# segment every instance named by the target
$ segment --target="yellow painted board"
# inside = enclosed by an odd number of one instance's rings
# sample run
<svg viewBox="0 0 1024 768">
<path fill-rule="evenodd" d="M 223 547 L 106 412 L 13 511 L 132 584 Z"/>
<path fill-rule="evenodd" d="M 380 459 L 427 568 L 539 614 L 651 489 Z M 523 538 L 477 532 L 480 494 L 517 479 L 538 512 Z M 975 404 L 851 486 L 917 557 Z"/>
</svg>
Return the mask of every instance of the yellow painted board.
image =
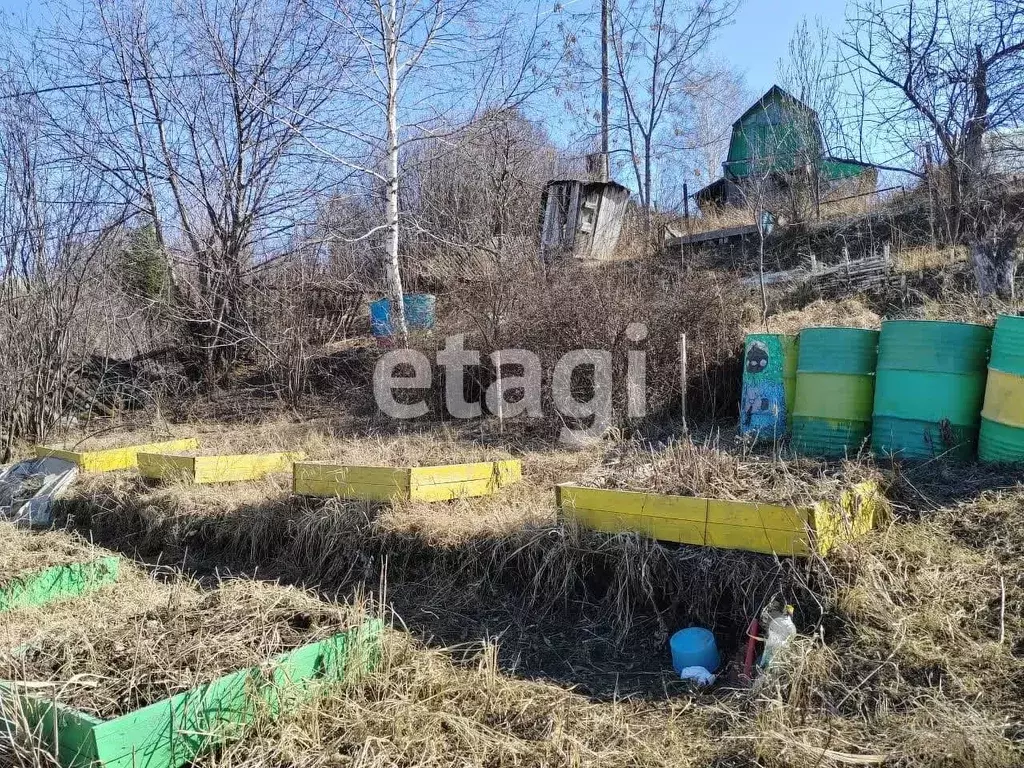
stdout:
<svg viewBox="0 0 1024 768">
<path fill-rule="evenodd" d="M 161 442 L 90 451 L 70 451 L 47 446 L 36 446 L 36 456 L 61 458 L 76 464 L 85 472 L 102 472 L 129 469 L 137 466 L 139 453 L 171 453 L 192 450 L 198 447 L 198 440 L 193 437 Z"/>
<path fill-rule="evenodd" d="M 620 514 L 607 511 L 568 506 L 561 509 L 566 517 L 576 520 L 587 527 L 607 533 L 619 533 L 625 531 L 633 531 L 661 541 L 700 545 L 704 545 L 704 521 L 673 519 L 646 515 Z"/>
<path fill-rule="evenodd" d="M 260 479 L 270 473 L 290 471 L 292 462 L 305 456 L 299 453 L 286 453 L 235 455 L 191 456 L 166 453 L 139 453 L 138 458 L 139 471 L 143 476 L 153 479 L 181 481 L 200 484 L 205 483 L 234 482 Z"/>
<path fill-rule="evenodd" d="M 748 502 L 712 499 L 708 501 L 707 516 L 707 523 L 746 527 L 755 527 L 802 533 L 806 532 L 809 522 L 809 512 L 795 507 Z"/>
<path fill-rule="evenodd" d="M 704 523 L 707 517 L 707 506 L 708 500 L 703 498 L 657 494 L 609 489 L 598 489 L 566 484 L 560 484 L 559 505 L 563 507 L 569 505 L 594 510 L 602 510 L 625 515 L 646 515 L 680 520 L 697 521 Z"/>
<path fill-rule="evenodd" d="M 139 452 L 137 459 L 139 472 L 142 476 L 152 479 L 159 479 L 171 481 L 191 481 L 195 473 L 195 457 L 160 453 Z"/>
<path fill-rule="evenodd" d="M 428 485 L 490 479 L 495 472 L 495 462 L 478 462 L 473 463 L 419 467 L 410 468 L 412 482 L 421 485 Z"/>
<path fill-rule="evenodd" d="M 495 462 L 495 472 L 498 479 L 499 485 L 503 487 L 512 483 L 519 482 L 522 478 L 522 462 L 519 460 L 500 460 Z"/>
<path fill-rule="evenodd" d="M 300 452 L 282 452 L 265 454 L 241 455 L 199 456 L 195 458 L 195 472 L 194 483 L 209 483 L 232 482 L 260 479 L 270 474 L 290 471 L 294 462 L 305 459 L 305 454 Z"/>
<path fill-rule="evenodd" d="M 311 481 L 341 484 L 364 485 L 374 485 L 403 488 L 409 488 L 409 468 L 398 468 L 363 466 L 348 466 L 315 462 L 295 462 L 293 469 L 295 481 Z"/>
<path fill-rule="evenodd" d="M 872 529 L 881 522 L 889 514 L 889 505 L 876 483 L 869 481 L 858 484 L 842 493 L 838 503 L 821 502 L 815 506 L 814 513 L 815 542 L 818 553 L 825 556 L 837 545 L 848 542 Z"/>
<path fill-rule="evenodd" d="M 294 479 L 293 484 L 293 492 L 299 495 L 329 498 L 339 497 L 345 499 L 384 502 L 407 498 L 408 491 L 400 488 L 380 485 L 358 484 L 340 484 L 329 481 Z"/>
<path fill-rule="evenodd" d="M 820 502 L 812 509 L 765 504 L 581 487 L 566 483 L 556 487 L 557 505 L 564 515 L 594 529 L 606 532 L 636 531 L 660 540 L 791 556 L 805 556 L 815 552 L 825 556 L 837 544 L 851 540 L 874 527 L 887 510 L 887 502 L 874 482 L 865 482 L 844 491 L 837 502 Z"/>
<path fill-rule="evenodd" d="M 635 531 L 663 541 L 690 544 L 703 545 L 708 501 L 701 498 L 674 496 L 608 489 L 595 489 L 561 483 L 556 489 L 557 502 L 562 514 L 592 528 L 607 532 Z"/>
<path fill-rule="evenodd" d="M 410 468 L 410 479 L 413 486 L 435 485 L 480 480 L 495 480 L 499 486 L 521 479 L 521 460 L 504 460 L 502 461 L 482 462 L 452 465 L 444 465 Z"/>
<path fill-rule="evenodd" d="M 708 523 L 705 533 L 705 542 L 707 546 L 728 549 L 740 550 L 785 556 L 807 556 L 812 550 L 807 530 L 803 532 L 776 530 L 757 527 L 731 525 L 719 523 Z"/>
<path fill-rule="evenodd" d="M 518 460 L 460 465 L 402 468 L 346 466 L 314 463 L 298 463 L 294 465 L 293 486 L 294 492 L 303 495 L 330 496 L 377 501 L 408 499 L 424 501 L 444 501 L 493 493 L 501 487 L 521 478 L 521 464 Z"/>
<path fill-rule="evenodd" d="M 487 479 L 445 483 L 420 486 L 412 485 L 409 491 L 409 499 L 419 501 L 448 501 L 460 498 L 477 497 L 492 494 L 499 489 L 500 485 L 495 479 L 487 478 Z"/>
</svg>

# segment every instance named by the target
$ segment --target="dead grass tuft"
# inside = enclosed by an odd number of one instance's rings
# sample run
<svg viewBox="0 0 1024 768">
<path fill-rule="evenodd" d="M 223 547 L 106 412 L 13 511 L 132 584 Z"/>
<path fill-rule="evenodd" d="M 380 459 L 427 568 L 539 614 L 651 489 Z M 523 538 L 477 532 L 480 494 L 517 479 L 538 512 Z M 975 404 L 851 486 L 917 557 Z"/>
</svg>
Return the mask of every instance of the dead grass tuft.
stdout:
<svg viewBox="0 0 1024 768">
<path fill-rule="evenodd" d="M 623 701 L 598 703 L 551 683 L 517 680 L 502 673 L 497 644 L 486 643 L 462 663 L 454 664 L 448 651 L 424 650 L 395 632 L 389 636 L 382 668 L 362 686 L 331 692 L 283 721 L 280 727 L 260 733 L 225 756 L 226 763 L 239 768 L 281 763 L 298 767 L 329 765 L 338 766 L 438 768 L 451 765 L 519 768 L 555 766 L 654 766 L 707 765 L 715 750 L 712 732 L 715 716 L 711 710 L 698 708 L 689 697 L 655 703 Z"/>
<path fill-rule="evenodd" d="M 856 298 L 848 298 L 837 301 L 819 299 L 798 310 L 790 310 L 769 316 L 768 321 L 769 332 L 774 333 L 797 334 L 802 328 L 831 326 L 849 327 L 878 330 L 882 321 L 878 315 Z M 764 331 L 763 325 L 759 323 L 748 328 L 748 332 L 755 333 Z"/>
<path fill-rule="evenodd" d="M 656 452 L 639 443 L 626 444 L 602 464 L 583 474 L 582 483 L 592 486 L 661 493 L 802 506 L 810 506 L 819 501 L 838 498 L 841 493 L 857 483 L 869 481 L 885 484 L 884 474 L 872 464 L 861 461 L 828 462 L 802 457 L 784 457 L 778 453 L 754 453 L 739 444 L 730 450 L 719 449 L 719 438 L 708 438 L 704 443 L 687 440 L 675 441 Z"/>
<path fill-rule="evenodd" d="M 81 536 L 68 532 L 31 532 L 17 528 L 9 524 L 1 524 L 0 529 L 0 586 L 27 574 L 60 565 L 69 565 L 91 561 L 105 554 L 88 544 Z"/>
</svg>

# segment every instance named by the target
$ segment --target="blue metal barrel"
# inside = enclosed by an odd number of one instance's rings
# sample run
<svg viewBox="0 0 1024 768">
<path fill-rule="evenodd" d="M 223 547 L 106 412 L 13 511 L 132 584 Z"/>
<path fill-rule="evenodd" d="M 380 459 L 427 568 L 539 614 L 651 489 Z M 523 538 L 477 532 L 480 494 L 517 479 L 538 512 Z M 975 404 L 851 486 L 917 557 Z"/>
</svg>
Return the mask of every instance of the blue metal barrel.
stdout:
<svg viewBox="0 0 1024 768">
<path fill-rule="evenodd" d="M 434 328 L 436 297 L 431 294 L 404 294 L 403 301 L 407 325 L 410 330 L 417 330 L 428 331 Z"/>
<path fill-rule="evenodd" d="M 436 297 L 431 294 L 404 294 L 403 299 L 407 328 L 411 331 L 429 331 L 433 329 L 435 318 Z M 390 302 L 388 298 L 383 298 L 370 303 L 371 328 L 373 336 L 383 343 L 389 342 L 395 334 L 395 327 L 392 319 Z"/>
<path fill-rule="evenodd" d="M 394 330 L 391 322 L 390 311 L 390 303 L 387 297 L 370 303 L 371 330 L 374 337 L 379 338 L 391 338 L 394 334 Z"/>
</svg>

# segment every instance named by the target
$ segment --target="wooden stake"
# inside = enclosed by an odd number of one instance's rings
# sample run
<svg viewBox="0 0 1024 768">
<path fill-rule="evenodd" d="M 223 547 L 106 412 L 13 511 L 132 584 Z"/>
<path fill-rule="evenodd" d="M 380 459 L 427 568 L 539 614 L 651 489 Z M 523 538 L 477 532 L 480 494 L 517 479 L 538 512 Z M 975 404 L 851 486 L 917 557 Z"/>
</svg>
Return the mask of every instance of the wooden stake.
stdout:
<svg viewBox="0 0 1024 768">
<path fill-rule="evenodd" d="M 683 428 L 684 432 L 688 432 L 687 419 L 687 404 L 686 400 L 687 394 L 687 345 L 686 332 L 681 334 L 680 347 L 681 394 L 681 407 Z"/>
</svg>

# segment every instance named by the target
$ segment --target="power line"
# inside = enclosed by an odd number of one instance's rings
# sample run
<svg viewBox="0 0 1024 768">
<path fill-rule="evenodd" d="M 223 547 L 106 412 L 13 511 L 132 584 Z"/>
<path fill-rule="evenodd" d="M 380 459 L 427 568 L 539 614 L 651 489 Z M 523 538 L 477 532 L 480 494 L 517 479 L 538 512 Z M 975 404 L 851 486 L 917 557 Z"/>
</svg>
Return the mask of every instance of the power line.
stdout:
<svg viewBox="0 0 1024 768">
<path fill-rule="evenodd" d="M 171 80 L 178 79 L 222 77 L 226 74 L 222 72 L 208 72 L 204 73 L 193 73 L 141 76 L 129 78 L 115 78 L 47 87 L 0 95 L 0 100 L 5 100 L 43 95 L 49 93 L 91 88 L 122 84 L 126 82 L 133 83 L 143 83 L 154 80 Z"/>
</svg>

